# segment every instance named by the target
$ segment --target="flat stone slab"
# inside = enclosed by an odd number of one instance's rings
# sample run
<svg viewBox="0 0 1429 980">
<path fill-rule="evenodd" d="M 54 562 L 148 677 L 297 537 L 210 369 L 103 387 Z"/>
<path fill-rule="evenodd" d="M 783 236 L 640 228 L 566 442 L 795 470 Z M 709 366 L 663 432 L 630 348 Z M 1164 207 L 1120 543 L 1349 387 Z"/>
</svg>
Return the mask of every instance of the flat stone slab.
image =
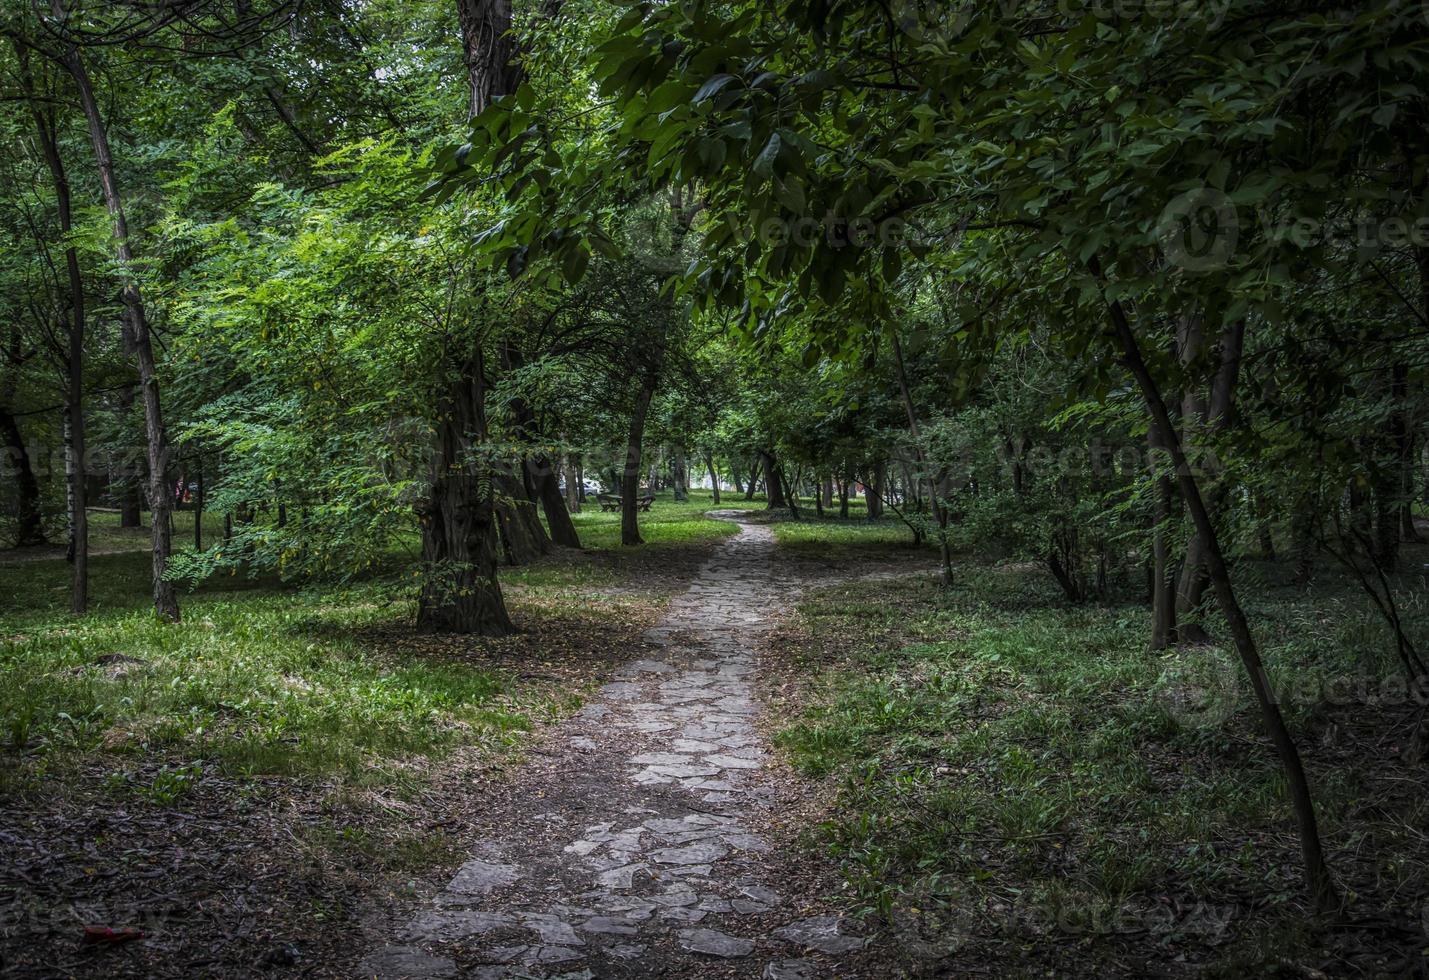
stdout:
<svg viewBox="0 0 1429 980">
<path fill-rule="evenodd" d="M 514 924 L 515 920 L 511 916 L 479 910 L 436 910 L 423 913 L 413 920 L 404 933 L 405 938 L 424 940 L 457 940 L 476 935 L 481 935 L 494 929 Z"/>
<path fill-rule="evenodd" d="M 417 947 L 407 946 L 390 946 L 376 952 L 362 960 L 358 970 L 361 976 L 378 980 L 425 980 L 429 978 L 452 978 L 457 976 L 456 962 L 448 958 L 432 955 Z"/>
<path fill-rule="evenodd" d="M 838 916 L 826 915 L 808 918 L 775 930 L 774 935 L 807 948 L 834 955 L 852 952 L 862 948 L 865 943 L 865 939 L 840 934 L 839 929 L 841 921 Z"/>
<path fill-rule="evenodd" d="M 753 952 L 754 945 L 752 941 L 732 936 L 713 929 L 702 928 L 679 930 L 679 941 L 681 946 L 690 951 L 723 958 L 737 958 L 746 956 Z"/>
<path fill-rule="evenodd" d="M 496 864 L 481 860 L 472 860 L 463 865 L 449 885 L 447 890 L 465 895 L 486 895 L 498 888 L 515 882 L 520 876 L 518 868 L 514 865 Z"/>
<path fill-rule="evenodd" d="M 650 859 L 660 864 L 683 865 L 701 865 L 718 860 L 729 854 L 729 848 L 720 842 L 707 840 L 693 843 L 683 847 L 665 848 L 653 851 L 649 855 Z"/>
</svg>

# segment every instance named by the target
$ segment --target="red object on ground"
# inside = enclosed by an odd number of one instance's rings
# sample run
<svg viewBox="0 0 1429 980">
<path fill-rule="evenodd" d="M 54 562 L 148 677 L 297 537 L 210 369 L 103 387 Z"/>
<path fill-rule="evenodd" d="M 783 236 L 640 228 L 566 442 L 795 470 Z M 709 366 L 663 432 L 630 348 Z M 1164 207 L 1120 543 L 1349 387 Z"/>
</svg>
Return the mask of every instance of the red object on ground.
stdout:
<svg viewBox="0 0 1429 980">
<path fill-rule="evenodd" d="M 144 933 L 136 928 L 127 928 L 117 929 L 101 926 L 86 926 L 84 931 L 83 944 L 117 944 L 144 938 Z"/>
</svg>

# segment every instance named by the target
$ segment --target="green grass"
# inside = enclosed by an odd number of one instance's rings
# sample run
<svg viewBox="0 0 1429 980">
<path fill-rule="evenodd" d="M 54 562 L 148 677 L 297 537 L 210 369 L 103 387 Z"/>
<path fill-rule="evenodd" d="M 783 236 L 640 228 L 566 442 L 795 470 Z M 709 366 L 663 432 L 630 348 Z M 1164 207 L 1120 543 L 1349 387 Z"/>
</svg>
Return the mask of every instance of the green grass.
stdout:
<svg viewBox="0 0 1429 980">
<path fill-rule="evenodd" d="M 371 648 L 356 638 L 363 627 L 391 622 L 396 614 L 385 582 L 302 592 L 258 585 L 226 594 L 217 590 L 188 597 L 180 625 L 161 624 L 147 610 L 100 612 L 80 620 L 36 625 L 0 644 L 0 730 L 12 765 L 4 767 L 16 778 L 39 779 L 105 755 L 118 767 L 161 759 L 174 771 L 202 761 L 228 776 L 284 775 L 335 776 L 356 784 L 383 784 L 401 778 L 403 760 L 414 755 L 439 756 L 459 744 L 508 745 L 543 705 L 517 702 L 512 681 L 500 673 L 461 664 L 400 659 Z M 173 792 L 172 776 L 161 775 L 164 785 L 140 785 L 138 791 L 156 798 Z M 98 662 L 118 655 L 138 662 Z"/>
<path fill-rule="evenodd" d="M 801 706 L 789 708 L 777 742 L 802 773 L 837 786 L 837 803 L 815 838 L 837 856 L 862 907 L 886 915 L 914 908 L 947 934 L 965 926 L 969 914 L 996 922 L 1016 940 L 1039 928 L 1080 936 L 1133 917 L 1165 896 L 1232 906 L 1246 893 L 1265 899 L 1269 928 L 1284 938 L 1298 920 L 1299 866 L 1282 782 L 1235 664 L 1220 650 L 1155 655 L 1145 649 L 1149 616 L 1140 604 L 1078 607 L 1060 602 L 1040 568 L 963 566 L 959 588 L 946 592 L 925 579 L 844 587 L 819 594 L 802 604 L 801 666 L 809 678 Z M 1363 808 L 1401 776 L 1336 764 L 1337 755 L 1316 753 L 1325 709 L 1316 695 L 1328 677 L 1390 675 L 1387 634 L 1359 597 L 1338 585 L 1311 596 L 1261 581 L 1246 592 L 1270 673 L 1296 694 L 1286 708 L 1310 762 L 1326 840 L 1347 848 L 1366 833 L 1378 843 L 1369 868 L 1340 861 L 1369 913 L 1381 896 L 1412 895 L 1421 889 L 1429 853 L 1407 828 L 1429 823 L 1429 804 L 1419 798 L 1405 810 L 1369 823 Z M 1429 633 L 1422 593 L 1410 592 L 1409 615 L 1420 638 Z M 1210 683 L 1211 701 L 1181 700 L 1190 680 Z M 794 524 L 779 529 L 808 536 Z"/>
<path fill-rule="evenodd" d="M 181 589 L 182 623 L 158 623 L 150 612 L 149 555 L 141 550 L 94 556 L 91 571 L 92 612 L 79 620 L 68 615 L 68 567 L 61 559 L 0 563 L 0 779 L 10 790 L 79 772 L 98 759 L 115 768 L 114 787 L 159 804 L 181 797 L 197 765 L 237 778 L 267 775 L 336 779 L 352 785 L 391 786 L 410 778 L 412 759 L 439 759 L 461 745 L 499 752 L 512 747 L 536 720 L 566 708 L 577 691 L 536 690 L 501 670 L 447 656 L 430 656 L 387 648 L 370 634 L 410 623 L 412 597 L 399 576 L 408 556 L 394 554 L 389 568 L 367 580 L 346 585 L 306 585 L 232 575 Z M 660 500 L 640 521 L 648 548 L 620 549 L 618 515 L 586 512 L 576 517 L 586 548 L 608 560 L 554 560 L 500 572 L 514 604 L 529 607 L 531 617 L 567 616 L 577 623 L 618 620 L 626 606 L 595 591 L 618 583 L 628 563 L 662 549 L 700 544 L 730 534 L 734 526 L 702 518 L 708 495 L 696 494 L 686 504 Z M 116 515 L 96 515 L 96 540 L 147 546 L 147 532 L 118 531 Z M 106 665 L 97 661 L 114 655 L 137 660 Z"/>
<path fill-rule="evenodd" d="M 709 491 L 691 490 L 687 502 L 674 502 L 669 491 L 658 494 L 650 512 L 639 513 L 639 524 L 641 535 L 647 545 L 658 546 L 682 545 L 714 540 L 733 534 L 737 529 L 731 522 L 711 521 L 702 515 L 715 507 Z M 620 514 L 616 512 L 602 512 L 595 500 L 591 498 L 573 518 L 584 548 L 611 549 L 620 547 Z M 718 510 L 755 510 L 765 508 L 764 500 L 745 501 L 742 494 L 723 494 Z"/>
</svg>

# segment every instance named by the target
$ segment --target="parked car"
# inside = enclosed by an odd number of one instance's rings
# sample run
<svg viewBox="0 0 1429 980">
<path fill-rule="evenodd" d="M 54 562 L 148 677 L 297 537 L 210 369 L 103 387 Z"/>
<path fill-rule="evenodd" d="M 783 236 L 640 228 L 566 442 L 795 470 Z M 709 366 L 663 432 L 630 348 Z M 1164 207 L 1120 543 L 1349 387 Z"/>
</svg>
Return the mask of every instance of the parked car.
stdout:
<svg viewBox="0 0 1429 980">
<path fill-rule="evenodd" d="M 606 492 L 598 483 L 589 480 L 585 480 L 582 485 L 583 494 L 588 497 L 594 497 Z M 559 488 L 562 493 L 565 493 L 567 484 L 565 478 L 559 479 Z"/>
</svg>

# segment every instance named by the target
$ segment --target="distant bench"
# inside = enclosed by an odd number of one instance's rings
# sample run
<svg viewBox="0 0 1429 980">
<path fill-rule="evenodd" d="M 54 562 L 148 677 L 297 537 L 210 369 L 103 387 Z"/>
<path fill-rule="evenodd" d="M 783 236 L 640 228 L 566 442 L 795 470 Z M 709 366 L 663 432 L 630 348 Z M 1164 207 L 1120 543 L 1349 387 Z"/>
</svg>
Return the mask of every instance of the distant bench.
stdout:
<svg viewBox="0 0 1429 980">
<path fill-rule="evenodd" d="M 602 512 L 612 512 L 619 511 L 621 507 L 621 497 L 616 495 L 598 494 L 597 499 Z M 653 494 L 640 496 L 636 502 L 638 510 L 649 512 L 655 499 Z"/>
</svg>

